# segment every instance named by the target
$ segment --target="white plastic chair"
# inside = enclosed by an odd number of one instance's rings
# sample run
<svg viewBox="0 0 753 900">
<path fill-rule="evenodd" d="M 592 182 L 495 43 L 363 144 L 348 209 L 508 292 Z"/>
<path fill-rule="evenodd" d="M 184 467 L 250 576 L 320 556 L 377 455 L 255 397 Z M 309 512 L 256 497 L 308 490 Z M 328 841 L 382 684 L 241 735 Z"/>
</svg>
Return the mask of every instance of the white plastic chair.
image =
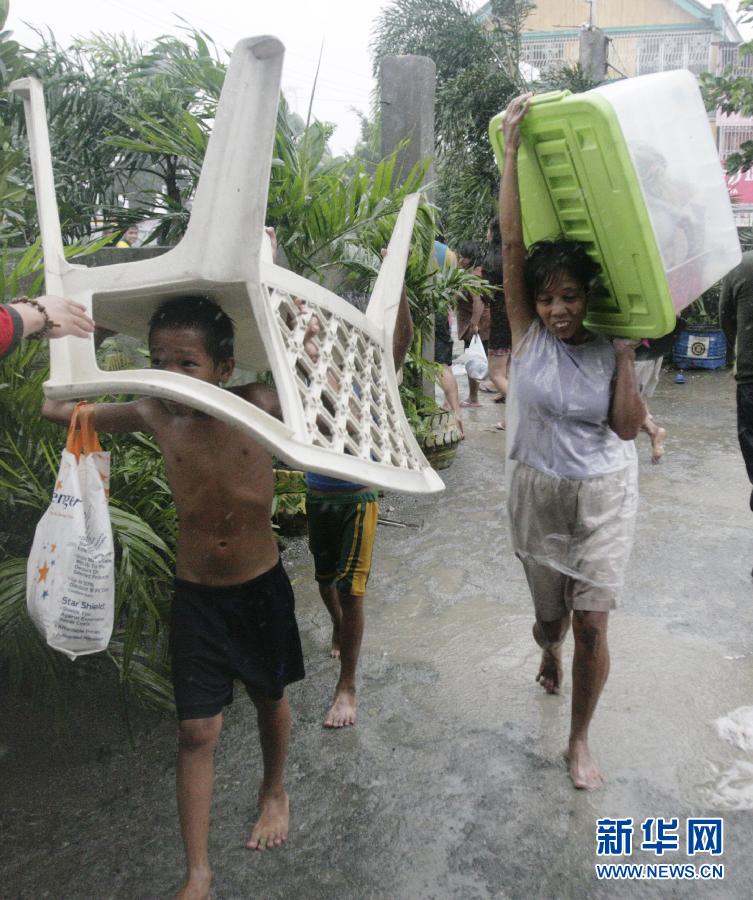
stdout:
<svg viewBox="0 0 753 900">
<path fill-rule="evenodd" d="M 185 236 L 177 246 L 156 259 L 92 268 L 71 264 L 64 257 L 42 87 L 35 78 L 23 78 L 10 86 L 24 100 L 42 240 L 47 292 L 77 300 L 85 305 L 99 325 L 145 340 L 151 313 L 166 299 L 181 294 L 206 295 L 215 299 L 236 323 L 235 358 L 240 368 L 256 371 L 271 370 L 281 403 L 284 421 L 277 420 L 246 401 L 218 387 L 174 373 L 144 369 L 105 372 L 97 366 L 93 339 L 68 337 L 50 343 L 51 374 L 44 391 L 50 397 L 68 399 L 120 393 L 155 396 L 181 402 L 237 426 L 293 466 L 388 489 L 417 493 L 441 491 L 445 485 L 423 457 L 401 407 L 392 355 L 392 340 L 419 195 L 405 199 L 365 315 L 327 290 L 272 263 L 264 223 L 284 49 L 276 37 L 262 36 L 239 41 L 232 55 Z M 320 319 L 315 355 L 302 346 L 308 318 L 313 314 Z"/>
</svg>

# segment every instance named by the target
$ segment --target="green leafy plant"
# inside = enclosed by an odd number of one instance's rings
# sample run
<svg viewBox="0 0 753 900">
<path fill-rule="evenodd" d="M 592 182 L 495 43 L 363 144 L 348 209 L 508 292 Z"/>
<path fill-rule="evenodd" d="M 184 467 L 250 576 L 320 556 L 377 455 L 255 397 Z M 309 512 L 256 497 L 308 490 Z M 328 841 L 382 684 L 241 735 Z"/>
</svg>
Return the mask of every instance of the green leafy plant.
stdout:
<svg viewBox="0 0 753 900">
<path fill-rule="evenodd" d="M 394 0 L 380 12 L 373 30 L 371 47 L 375 75 L 379 74 L 381 61 L 386 55 L 415 54 L 429 56 L 437 66 L 436 124 L 435 133 L 437 149 L 437 201 L 442 213 L 444 231 L 451 245 L 473 238 L 482 238 L 495 211 L 496 193 L 499 175 L 487 136 L 488 123 L 524 85 L 519 66 L 521 27 L 534 5 L 520 0 L 492 0 L 486 5 L 484 17 L 465 0 Z"/>
<path fill-rule="evenodd" d="M 50 692 L 72 664 L 44 645 L 25 610 L 26 560 L 37 523 L 48 505 L 66 435 L 58 426 L 40 419 L 43 383 L 49 375 L 46 345 L 29 341 L 0 363 L 0 576 L 0 670 L 10 682 Z M 108 440 L 106 448 L 112 452 L 111 516 L 116 547 L 116 610 L 114 638 L 106 655 L 117 668 L 124 686 L 149 701 L 170 705 L 171 693 L 166 675 L 166 643 L 164 639 L 171 588 L 176 527 L 175 512 L 165 477 L 161 456 L 151 440 L 140 435 L 119 435 Z M 20 257 L 2 285 L 6 289 L 39 275 L 39 247 L 32 247 Z M 69 247 L 70 254 L 82 248 Z"/>
<path fill-rule="evenodd" d="M 728 115 L 736 113 L 746 117 L 753 116 L 753 81 L 748 75 L 735 75 L 733 69 L 729 68 L 719 76 L 703 72 L 699 77 L 700 84 L 708 110 L 718 108 Z M 741 143 L 739 152 L 732 153 L 726 158 L 726 171 L 731 174 L 737 171 L 749 169 L 753 163 L 753 140 Z M 744 24 L 753 23 L 753 0 L 739 0 L 738 9 L 742 14 L 739 21 Z M 740 55 L 744 57 L 753 54 L 753 41 L 749 41 L 739 48 Z"/>
<path fill-rule="evenodd" d="M 281 519 L 305 514 L 306 487 L 303 472 L 284 468 L 276 468 L 274 472 L 275 476 L 275 487 L 272 511 L 273 521 L 279 526 Z"/>
</svg>

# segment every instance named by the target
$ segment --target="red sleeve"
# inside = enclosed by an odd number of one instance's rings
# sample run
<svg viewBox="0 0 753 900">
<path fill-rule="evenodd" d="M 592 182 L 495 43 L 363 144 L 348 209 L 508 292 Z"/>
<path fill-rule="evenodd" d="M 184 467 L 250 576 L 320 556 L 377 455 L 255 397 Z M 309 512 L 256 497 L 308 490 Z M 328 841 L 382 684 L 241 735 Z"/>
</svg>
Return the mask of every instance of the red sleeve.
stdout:
<svg viewBox="0 0 753 900">
<path fill-rule="evenodd" d="M 0 305 L 0 360 L 8 355 L 20 342 L 23 335 L 23 322 L 17 312 L 7 305 Z"/>
</svg>

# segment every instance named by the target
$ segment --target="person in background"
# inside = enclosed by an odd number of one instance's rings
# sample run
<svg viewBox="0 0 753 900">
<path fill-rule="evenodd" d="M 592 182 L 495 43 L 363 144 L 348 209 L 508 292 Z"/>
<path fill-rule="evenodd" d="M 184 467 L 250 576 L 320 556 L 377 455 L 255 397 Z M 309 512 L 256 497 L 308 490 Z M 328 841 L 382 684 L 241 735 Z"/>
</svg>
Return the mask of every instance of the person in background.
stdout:
<svg viewBox="0 0 753 900">
<path fill-rule="evenodd" d="M 124 231 L 120 240 L 115 244 L 116 248 L 128 249 L 134 246 L 139 237 L 138 227 L 135 225 L 131 225 Z"/>
<path fill-rule="evenodd" d="M 720 323 L 730 347 L 735 350 L 735 378 L 737 383 L 736 394 L 738 440 L 749 480 L 753 486 L 753 251 L 745 251 L 742 256 L 742 262 L 723 279 L 719 308 Z M 748 504 L 753 512 L 753 490 Z"/>
<path fill-rule="evenodd" d="M 84 306 L 71 300 L 51 295 L 46 295 L 33 299 L 22 297 L 13 300 L 7 304 L 0 304 L 0 359 L 4 358 L 14 350 L 24 338 L 51 339 L 69 336 L 86 337 L 94 332 L 94 323 L 88 315 Z"/>
<path fill-rule="evenodd" d="M 488 346 L 489 370 L 489 379 L 498 393 L 494 398 L 495 402 L 505 402 L 508 389 L 508 375 L 512 342 L 512 334 L 505 305 L 503 290 L 502 259 L 501 237 L 499 220 L 496 216 L 490 223 L 487 235 L 487 252 L 482 264 L 482 276 L 496 288 L 491 303 L 490 333 Z M 501 430 L 505 428 L 504 421 L 500 421 L 495 427 Z"/>
<path fill-rule="evenodd" d="M 663 357 L 659 356 L 655 358 L 639 358 L 640 346 L 636 352 L 636 377 L 640 394 L 646 406 L 646 416 L 640 430 L 648 434 L 651 444 L 652 455 L 651 460 L 654 465 L 660 463 L 665 451 L 666 429 L 656 421 L 648 405 L 648 400 L 652 397 L 658 383 L 661 372 Z"/>
<path fill-rule="evenodd" d="M 474 335 L 479 335 L 488 357 L 488 344 L 490 329 L 490 305 L 478 295 L 462 295 L 457 302 L 457 324 L 458 338 L 463 340 L 465 348 L 469 346 Z M 472 269 L 476 275 L 482 276 L 480 264 L 482 253 L 480 245 L 477 241 L 465 241 L 458 246 L 458 267 L 465 269 Z M 479 382 L 469 377 L 469 394 L 467 399 L 461 402 L 460 406 L 475 408 L 480 406 L 478 399 Z"/>
<path fill-rule="evenodd" d="M 458 384 L 452 369 L 453 342 L 450 328 L 448 311 L 435 313 L 434 346 L 434 361 L 442 366 L 440 384 L 445 397 L 444 409 L 455 413 L 460 432 L 464 435 L 464 426 L 462 418 Z M 435 240 L 434 245 L 434 254 L 437 269 L 442 270 L 457 267 L 457 256 L 442 240 Z"/>
<path fill-rule="evenodd" d="M 365 622 L 364 605 L 378 520 L 378 492 L 371 487 L 307 471 L 305 478 L 307 490 L 306 507 L 309 547 L 314 558 L 315 575 L 320 595 L 332 621 L 331 656 L 339 660 L 340 672 L 332 703 L 323 722 L 325 728 L 338 729 L 356 724 L 357 710 L 356 675 Z M 407 294 L 403 288 L 395 326 L 392 349 L 395 369 L 400 370 L 413 339 L 413 326 Z M 307 350 L 312 359 L 316 359 L 318 351 L 312 339 Z M 309 323 L 309 331 L 314 335 L 318 330 L 313 323 Z"/>
</svg>

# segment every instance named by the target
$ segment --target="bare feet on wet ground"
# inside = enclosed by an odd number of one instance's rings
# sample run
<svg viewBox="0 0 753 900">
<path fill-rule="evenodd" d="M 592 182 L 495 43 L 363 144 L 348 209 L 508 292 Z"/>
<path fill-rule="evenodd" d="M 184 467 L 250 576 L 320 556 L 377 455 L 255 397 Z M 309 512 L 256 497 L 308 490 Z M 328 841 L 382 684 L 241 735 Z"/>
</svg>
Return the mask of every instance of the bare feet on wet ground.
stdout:
<svg viewBox="0 0 753 900">
<path fill-rule="evenodd" d="M 279 847 L 287 840 L 289 824 L 289 801 L 287 793 L 283 790 L 267 791 L 261 790 L 259 798 L 259 805 L 260 815 L 245 846 L 249 849 L 256 850 L 273 849 Z"/>
<path fill-rule="evenodd" d="M 652 456 L 651 460 L 654 465 L 660 463 L 665 451 L 666 430 L 662 426 L 657 426 L 656 431 L 652 434 L 650 436 L 652 451 Z"/>
<path fill-rule="evenodd" d="M 575 788 L 589 791 L 601 787 L 603 783 L 603 778 L 592 757 L 586 739 L 571 739 L 567 750 L 564 755 L 568 766 L 569 775 Z"/>
<path fill-rule="evenodd" d="M 195 869 L 190 873 L 186 881 L 175 895 L 175 900 L 207 900 L 210 896 L 210 890 L 212 875 L 210 868 Z"/>
<path fill-rule="evenodd" d="M 561 644 L 560 646 L 543 648 L 540 667 L 535 679 L 544 689 L 548 694 L 559 694 L 563 678 L 563 674 L 561 662 Z M 533 635 L 537 643 L 541 645 L 543 638 L 538 623 L 533 625 Z"/>
<path fill-rule="evenodd" d="M 334 729 L 355 725 L 357 704 L 355 688 L 337 686 L 333 703 L 324 720 L 324 727 Z"/>
<path fill-rule="evenodd" d="M 333 622 L 333 626 L 330 651 L 330 657 L 337 659 L 340 657 L 340 636 L 339 623 L 335 624 Z"/>
</svg>

